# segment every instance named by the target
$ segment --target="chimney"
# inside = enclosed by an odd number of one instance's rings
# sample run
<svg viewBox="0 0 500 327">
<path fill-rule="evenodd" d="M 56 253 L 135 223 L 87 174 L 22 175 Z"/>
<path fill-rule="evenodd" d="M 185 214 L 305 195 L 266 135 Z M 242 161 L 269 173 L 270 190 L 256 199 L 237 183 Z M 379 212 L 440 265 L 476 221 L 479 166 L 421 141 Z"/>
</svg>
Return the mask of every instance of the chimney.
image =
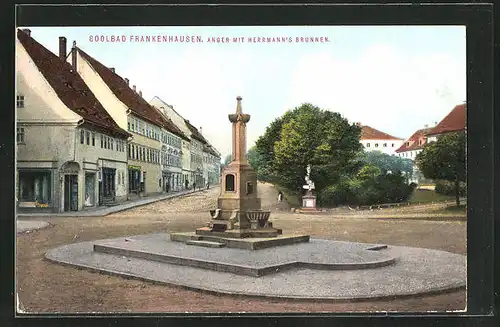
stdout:
<svg viewBox="0 0 500 327">
<path fill-rule="evenodd" d="M 109 69 L 114 73 L 115 73 L 115 69 L 116 68 L 112 67 Z"/>
<path fill-rule="evenodd" d="M 202 134 L 202 128 L 200 125 L 199 129 L 199 133 Z"/>
<path fill-rule="evenodd" d="M 73 41 L 73 46 L 71 52 L 72 50 L 72 66 L 75 71 L 77 71 L 77 56 L 76 45 L 76 41 Z"/>
<path fill-rule="evenodd" d="M 428 124 L 426 124 L 425 123 L 424 128 L 428 128 Z"/>
<path fill-rule="evenodd" d="M 124 78 L 124 82 L 125 81 L 128 86 L 129 84 L 129 79 L 128 78 Z"/>
<path fill-rule="evenodd" d="M 60 38 L 59 36 L 59 56 L 62 60 L 66 61 L 67 51 L 67 40 L 65 37 L 61 36 Z"/>
<path fill-rule="evenodd" d="M 133 85 L 133 91 L 136 92 L 136 85 Z"/>
<path fill-rule="evenodd" d="M 24 33 L 25 32 L 28 36 L 31 36 L 31 30 L 29 29 L 22 29 Z"/>
<path fill-rule="evenodd" d="M 138 92 L 140 97 L 142 97 L 142 91 L 140 91 Z"/>
</svg>

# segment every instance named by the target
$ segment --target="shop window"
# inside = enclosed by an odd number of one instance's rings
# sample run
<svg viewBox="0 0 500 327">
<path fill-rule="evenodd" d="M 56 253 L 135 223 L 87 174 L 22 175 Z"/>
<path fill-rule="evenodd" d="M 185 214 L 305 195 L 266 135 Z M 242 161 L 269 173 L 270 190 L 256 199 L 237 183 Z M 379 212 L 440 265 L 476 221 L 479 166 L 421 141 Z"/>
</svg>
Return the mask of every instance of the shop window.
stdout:
<svg viewBox="0 0 500 327">
<path fill-rule="evenodd" d="M 19 175 L 18 198 L 20 202 L 34 202 L 33 206 L 41 207 L 46 206 L 50 206 L 51 200 L 51 171 L 19 171 Z"/>
<path fill-rule="evenodd" d="M 18 144 L 24 144 L 25 142 L 25 129 L 23 127 L 19 127 L 16 129 L 17 135 L 16 139 Z"/>
</svg>

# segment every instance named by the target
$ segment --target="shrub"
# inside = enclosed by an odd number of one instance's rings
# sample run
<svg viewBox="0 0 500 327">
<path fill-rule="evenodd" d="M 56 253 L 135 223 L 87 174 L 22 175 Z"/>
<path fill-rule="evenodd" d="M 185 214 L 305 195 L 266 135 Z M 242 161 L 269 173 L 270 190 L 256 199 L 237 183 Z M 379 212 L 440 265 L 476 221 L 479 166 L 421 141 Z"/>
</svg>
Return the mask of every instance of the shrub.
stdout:
<svg viewBox="0 0 500 327">
<path fill-rule="evenodd" d="M 456 194 L 455 185 L 455 183 L 450 181 L 442 180 L 437 180 L 435 184 L 435 192 L 439 194 L 453 196 Z M 460 196 L 465 196 L 467 192 L 467 190 L 466 183 L 462 182 L 460 182 L 459 187 L 459 192 Z"/>
<path fill-rule="evenodd" d="M 342 204 L 357 205 L 369 205 L 387 203 L 395 203 L 407 201 L 417 184 L 406 184 L 405 178 L 400 174 L 374 174 L 364 178 L 342 179 L 339 183 L 327 187 L 318 194 L 318 202 L 322 207 L 333 206 L 337 206 Z"/>
</svg>

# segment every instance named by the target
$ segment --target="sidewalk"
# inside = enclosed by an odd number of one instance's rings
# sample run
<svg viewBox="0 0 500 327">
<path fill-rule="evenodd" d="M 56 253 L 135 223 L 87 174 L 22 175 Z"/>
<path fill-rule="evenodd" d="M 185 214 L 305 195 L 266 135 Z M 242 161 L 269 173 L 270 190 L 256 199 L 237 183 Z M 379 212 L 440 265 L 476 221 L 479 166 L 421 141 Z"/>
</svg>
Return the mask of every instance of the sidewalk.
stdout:
<svg viewBox="0 0 500 327">
<path fill-rule="evenodd" d="M 16 218 L 45 217 L 100 217 L 119 212 L 140 206 L 168 199 L 200 192 L 207 191 L 206 188 L 192 192 L 194 191 L 191 190 L 145 197 L 136 200 L 128 201 L 112 206 L 102 206 L 83 210 L 58 213 L 18 213 Z"/>
</svg>

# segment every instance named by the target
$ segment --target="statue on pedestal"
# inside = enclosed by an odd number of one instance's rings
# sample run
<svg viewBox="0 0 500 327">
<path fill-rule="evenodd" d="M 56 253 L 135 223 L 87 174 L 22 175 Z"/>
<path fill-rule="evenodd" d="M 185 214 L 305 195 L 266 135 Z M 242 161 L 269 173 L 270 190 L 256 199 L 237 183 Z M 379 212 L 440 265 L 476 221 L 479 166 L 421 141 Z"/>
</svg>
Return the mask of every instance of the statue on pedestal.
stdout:
<svg viewBox="0 0 500 327">
<path fill-rule="evenodd" d="M 312 190 L 314 190 L 315 186 L 314 182 L 310 179 L 311 167 L 309 163 L 306 169 L 307 173 L 305 177 L 306 185 L 303 185 L 303 188 L 307 190 L 305 195 L 302 198 L 302 209 L 311 210 L 316 210 L 316 196 L 314 195 Z"/>
</svg>

